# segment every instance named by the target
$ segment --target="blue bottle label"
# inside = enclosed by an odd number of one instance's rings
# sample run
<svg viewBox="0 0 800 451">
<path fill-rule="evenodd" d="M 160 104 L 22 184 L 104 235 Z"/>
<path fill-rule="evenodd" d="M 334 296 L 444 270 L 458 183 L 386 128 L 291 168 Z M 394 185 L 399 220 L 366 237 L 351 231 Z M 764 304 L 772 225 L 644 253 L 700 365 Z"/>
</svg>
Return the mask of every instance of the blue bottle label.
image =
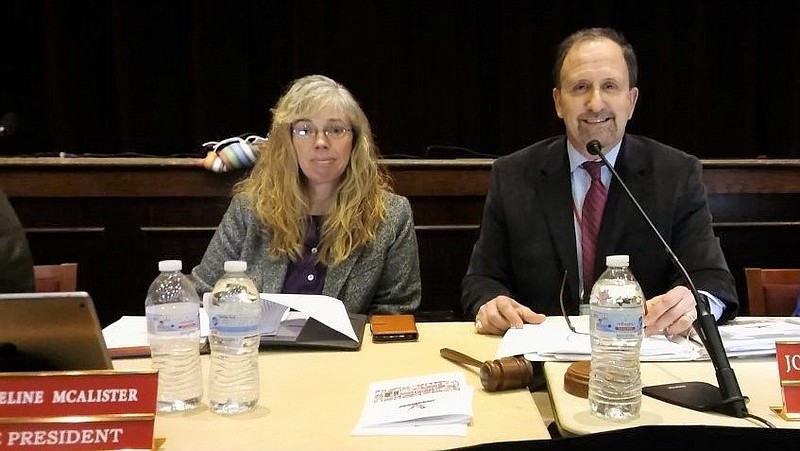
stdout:
<svg viewBox="0 0 800 451">
<path fill-rule="evenodd" d="M 214 313 L 210 318 L 209 326 L 212 333 L 219 335 L 254 335 L 258 334 L 260 315 L 258 311 L 253 314 L 230 314 Z"/>
<path fill-rule="evenodd" d="M 597 333 L 609 338 L 624 339 L 635 339 L 641 337 L 643 329 L 643 313 L 642 309 L 632 308 L 616 309 L 618 308 L 604 308 L 593 308 L 591 311 L 591 319 L 594 329 Z"/>
<path fill-rule="evenodd" d="M 185 332 L 193 332 L 200 329 L 199 306 L 193 303 L 174 303 L 172 304 L 163 304 L 150 306 L 146 308 L 146 317 L 148 333 Z"/>
</svg>

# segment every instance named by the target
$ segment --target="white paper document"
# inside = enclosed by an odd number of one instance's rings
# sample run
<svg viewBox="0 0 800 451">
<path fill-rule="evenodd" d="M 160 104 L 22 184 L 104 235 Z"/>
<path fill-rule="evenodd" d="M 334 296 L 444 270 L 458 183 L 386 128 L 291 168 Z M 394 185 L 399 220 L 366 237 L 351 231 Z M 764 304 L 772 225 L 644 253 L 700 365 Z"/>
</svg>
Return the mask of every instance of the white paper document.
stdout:
<svg viewBox="0 0 800 451">
<path fill-rule="evenodd" d="M 105 342 L 108 349 L 144 346 L 149 346 L 147 332 L 146 317 L 142 316 L 122 316 L 120 319 L 102 329 Z"/>
<path fill-rule="evenodd" d="M 756 355 L 775 354 L 775 340 L 800 340 L 800 318 L 784 317 L 739 317 L 730 324 L 719 327 L 720 335 L 722 339 L 727 353 L 739 355 Z"/>
<path fill-rule="evenodd" d="M 284 315 L 287 311 L 288 307 L 265 300 L 264 301 L 262 296 L 261 309 L 259 323 L 259 334 L 264 335 L 270 335 L 275 334 L 278 329 Z M 212 294 L 210 292 L 206 292 L 203 296 L 202 302 L 204 309 L 208 309 L 211 299 Z"/>
<path fill-rule="evenodd" d="M 573 360 L 589 360 L 591 355 L 588 315 L 570 317 L 576 331 L 585 333 L 574 333 L 570 331 L 563 317 L 547 317 L 542 324 L 525 324 L 522 329 L 509 329 L 501 340 L 497 353 L 496 358 L 521 355 L 532 361 Z M 728 357 L 741 357 L 771 355 L 775 353 L 775 339 L 800 339 L 800 325 L 782 317 L 771 318 L 761 317 L 740 317 L 730 323 L 718 327 Z M 707 354 L 701 344 L 683 337 L 666 338 L 663 334 L 644 337 L 641 349 L 641 361 L 685 361 L 707 359 Z"/>
<path fill-rule="evenodd" d="M 102 329 L 102 332 L 107 349 L 115 349 L 141 347 L 149 346 L 149 342 L 147 332 L 147 324 L 145 316 L 122 316 L 120 319 Z M 201 337 L 207 337 L 209 333 L 209 324 L 207 315 L 202 307 L 200 310 L 200 321 Z"/>
<path fill-rule="evenodd" d="M 319 295 L 285 294 L 261 293 L 262 304 L 259 331 L 261 335 L 274 335 L 282 327 L 286 329 L 296 329 L 295 334 L 299 333 L 306 319 L 311 317 L 328 327 L 346 336 L 356 342 L 359 341 L 344 305 L 341 300 L 329 296 Z M 103 335 L 108 349 L 118 349 L 148 346 L 146 316 L 124 316 L 103 329 Z M 200 315 L 201 337 L 207 337 L 209 333 L 209 319 L 205 308 L 201 306 Z M 207 306 L 210 301 L 210 293 L 206 293 L 203 298 L 203 305 Z"/>
<path fill-rule="evenodd" d="M 261 293 L 261 299 L 297 310 L 310 317 L 346 336 L 354 341 L 358 342 L 358 338 L 352 325 L 345 307 L 341 300 L 331 297 L 323 295 Z M 283 320 L 290 319 L 286 316 L 282 316 Z"/>
<path fill-rule="evenodd" d="M 472 421 L 472 405 L 474 388 L 467 384 L 463 372 L 447 372 L 423 376 L 374 382 L 370 384 L 360 419 L 352 432 L 353 436 L 388 435 L 448 435 L 465 436 L 468 424 Z"/>
</svg>

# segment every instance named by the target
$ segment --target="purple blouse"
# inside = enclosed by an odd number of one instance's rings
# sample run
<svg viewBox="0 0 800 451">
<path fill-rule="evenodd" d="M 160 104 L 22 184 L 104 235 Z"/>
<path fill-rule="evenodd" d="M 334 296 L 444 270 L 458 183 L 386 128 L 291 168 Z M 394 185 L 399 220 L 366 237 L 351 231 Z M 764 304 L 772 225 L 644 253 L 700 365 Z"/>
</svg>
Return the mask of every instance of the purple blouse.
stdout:
<svg viewBox="0 0 800 451">
<path fill-rule="evenodd" d="M 322 221 L 322 216 L 312 216 L 308 223 L 308 227 L 301 257 L 298 261 L 290 261 L 288 267 L 281 292 L 295 294 L 322 294 L 326 272 L 326 266 L 316 261 L 316 256 L 319 244 L 319 232 Z"/>
</svg>

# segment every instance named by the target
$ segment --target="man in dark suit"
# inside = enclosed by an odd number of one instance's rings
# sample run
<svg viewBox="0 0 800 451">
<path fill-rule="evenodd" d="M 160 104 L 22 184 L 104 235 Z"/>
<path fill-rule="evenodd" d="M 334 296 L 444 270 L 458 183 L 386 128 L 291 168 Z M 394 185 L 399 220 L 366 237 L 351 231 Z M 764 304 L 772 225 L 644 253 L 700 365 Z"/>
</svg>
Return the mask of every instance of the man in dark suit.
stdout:
<svg viewBox="0 0 800 451">
<path fill-rule="evenodd" d="M 0 293 L 33 292 L 34 288 L 33 262 L 25 233 L 13 208 L 4 192 L 0 189 Z"/>
<path fill-rule="evenodd" d="M 614 29 L 598 28 L 578 31 L 561 42 L 555 63 L 553 97 L 557 114 L 564 121 L 567 134 L 546 139 L 495 161 L 480 231 L 462 287 L 462 303 L 466 313 L 475 317 L 478 333 L 503 334 L 508 328 L 542 322 L 546 315 L 560 315 L 559 294 L 562 278 L 566 271 L 564 301 L 569 314 L 578 314 L 581 298 L 585 303 L 592 283 L 605 267 L 605 255 L 629 254 L 631 268 L 646 296 L 648 312 L 644 319 L 647 333 L 689 334 L 695 315 L 696 301 L 664 249 L 605 166 L 599 174 L 607 195 L 598 234 L 595 258 L 585 272 L 581 260 L 583 253 L 581 225 L 582 207 L 592 180 L 581 163 L 599 159 L 585 150 L 589 140 L 600 140 L 604 153 L 686 267 L 700 293 L 709 297 L 711 311 L 720 322 L 735 317 L 739 306 L 734 281 L 712 229 L 699 159 L 649 138 L 624 133 L 627 121 L 631 118 L 638 98 L 636 56 L 630 44 Z"/>
</svg>

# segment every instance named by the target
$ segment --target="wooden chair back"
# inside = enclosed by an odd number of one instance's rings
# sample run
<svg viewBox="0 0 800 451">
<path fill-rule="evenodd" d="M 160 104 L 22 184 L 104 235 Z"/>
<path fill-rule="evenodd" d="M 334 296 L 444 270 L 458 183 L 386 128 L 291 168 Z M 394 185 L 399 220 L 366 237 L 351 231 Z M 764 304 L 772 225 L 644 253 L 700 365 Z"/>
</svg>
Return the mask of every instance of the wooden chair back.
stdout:
<svg viewBox="0 0 800 451">
<path fill-rule="evenodd" d="M 748 302 L 749 316 L 791 316 L 797 305 L 798 295 L 800 295 L 800 268 L 792 269 L 777 269 L 745 268 L 746 281 L 748 296 Z"/>
<path fill-rule="evenodd" d="M 61 263 L 63 264 L 41 265 L 34 265 L 35 288 L 36 292 L 68 292 L 77 290 L 77 273 L 78 263 Z"/>
</svg>

